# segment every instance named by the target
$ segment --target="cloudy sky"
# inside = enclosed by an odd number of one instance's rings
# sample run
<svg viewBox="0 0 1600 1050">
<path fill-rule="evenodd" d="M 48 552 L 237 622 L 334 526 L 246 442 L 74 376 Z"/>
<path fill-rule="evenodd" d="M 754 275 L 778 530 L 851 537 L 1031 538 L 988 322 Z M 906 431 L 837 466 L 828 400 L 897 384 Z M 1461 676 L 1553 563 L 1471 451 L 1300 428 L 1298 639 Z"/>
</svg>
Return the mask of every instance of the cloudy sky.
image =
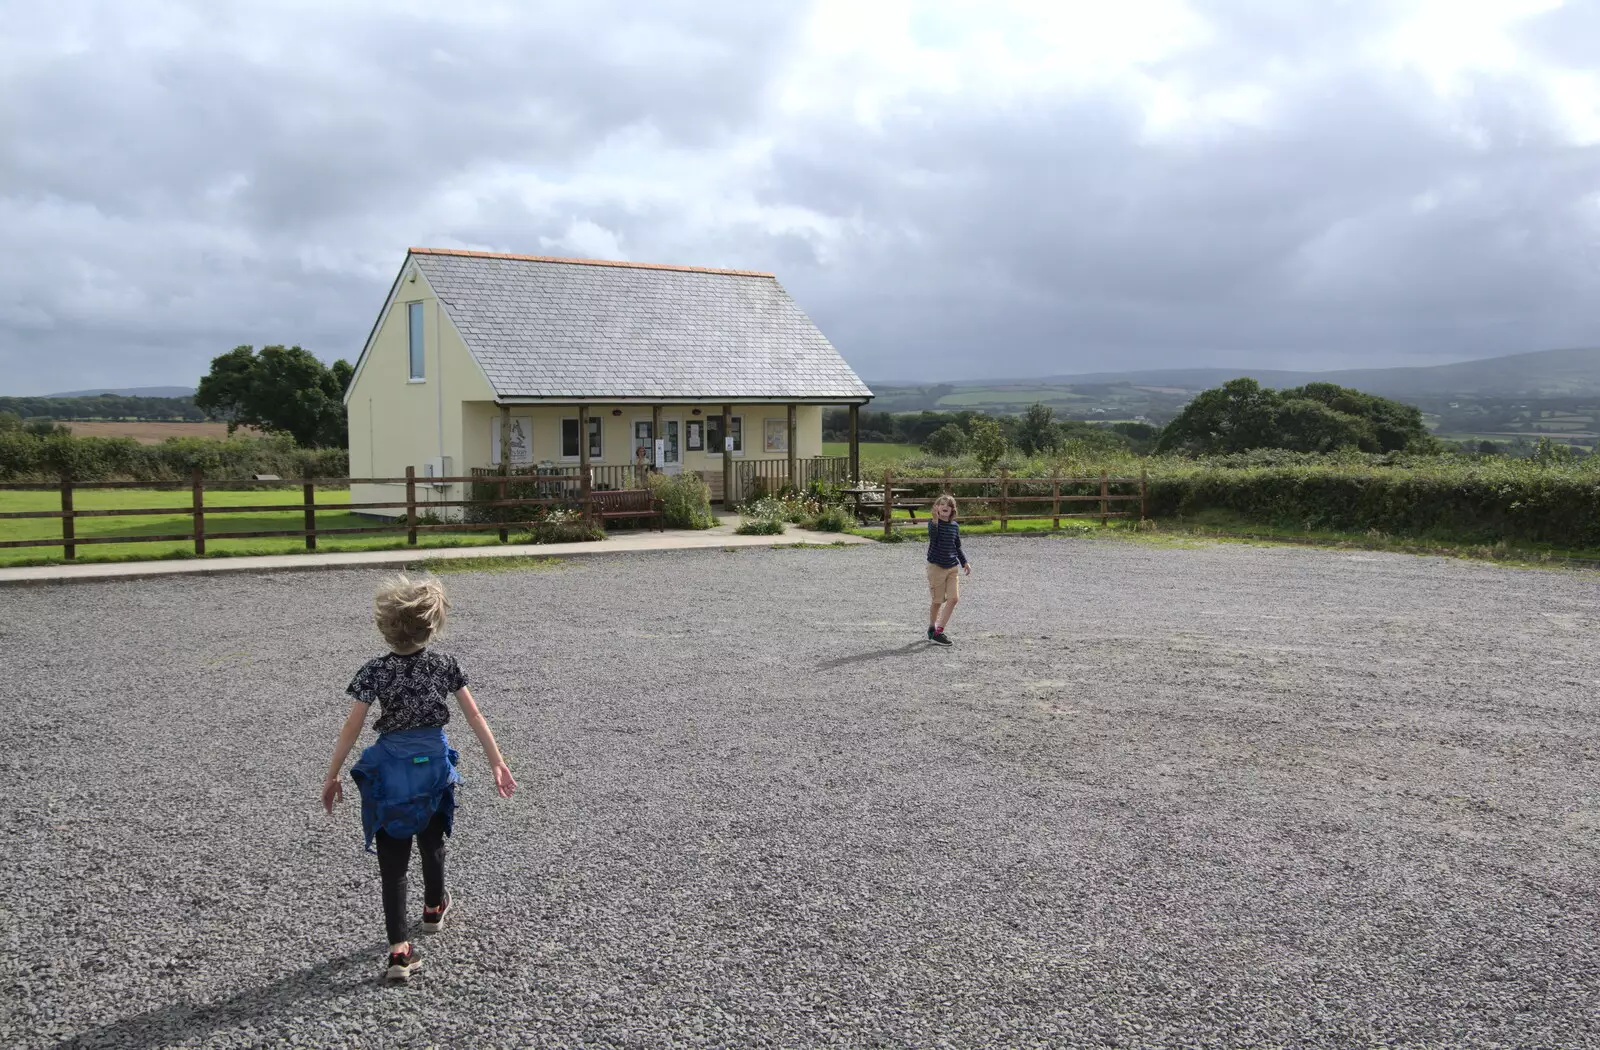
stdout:
<svg viewBox="0 0 1600 1050">
<path fill-rule="evenodd" d="M 450 0 L 103 0 L 0 0 L 0 395 L 111 385 L 193 384 L 214 356 L 238 344 L 299 343 L 327 360 L 355 357 L 409 244 L 772 270 L 868 380 L 940 380 L 1182 365 L 1320 368 L 1433 363 L 1600 341 L 1600 75 L 1593 70 L 1600 0 L 819 0 Z"/>
</svg>

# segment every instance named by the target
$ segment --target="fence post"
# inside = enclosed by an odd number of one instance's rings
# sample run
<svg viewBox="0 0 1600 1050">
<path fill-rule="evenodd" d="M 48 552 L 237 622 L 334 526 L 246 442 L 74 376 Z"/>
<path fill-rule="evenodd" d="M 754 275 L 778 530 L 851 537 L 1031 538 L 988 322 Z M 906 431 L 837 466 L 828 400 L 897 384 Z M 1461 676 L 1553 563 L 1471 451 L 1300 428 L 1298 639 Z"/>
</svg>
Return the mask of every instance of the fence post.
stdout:
<svg viewBox="0 0 1600 1050">
<path fill-rule="evenodd" d="M 1008 531 L 1008 468 L 1000 468 L 1000 496 L 1001 512 L 1000 510 L 1002 532 Z"/>
<path fill-rule="evenodd" d="M 317 548 L 315 508 L 315 485 L 311 482 L 303 483 L 304 527 L 306 531 L 305 546 L 308 551 L 313 551 Z"/>
<path fill-rule="evenodd" d="M 592 468 L 585 467 L 580 469 L 579 476 L 579 493 L 583 516 L 586 521 L 593 521 L 595 517 L 593 503 Z"/>
<path fill-rule="evenodd" d="M 498 501 L 503 504 L 508 499 L 506 471 L 508 466 L 503 462 L 501 466 L 501 475 L 498 485 Z M 498 538 L 501 543 L 506 543 L 508 539 L 508 530 L 505 523 L 504 516 L 510 509 L 502 506 L 497 509 L 497 516 L 501 517 L 501 527 L 498 531 Z"/>
<path fill-rule="evenodd" d="M 1104 528 L 1108 523 L 1108 473 L 1103 470 L 1100 481 L 1100 501 L 1101 523 Z"/>
<path fill-rule="evenodd" d="M 1053 529 L 1060 529 L 1060 491 L 1059 468 L 1052 473 L 1052 501 Z"/>
<path fill-rule="evenodd" d="M 944 494 L 953 496 L 952 469 L 950 466 L 946 466 L 944 473 L 943 492 Z"/>
<path fill-rule="evenodd" d="M 61 478 L 60 497 L 61 503 L 64 558 L 71 560 L 76 557 L 74 508 L 72 482 L 69 473 L 63 472 Z"/>
<path fill-rule="evenodd" d="M 201 468 L 195 467 L 192 473 L 192 494 L 194 551 L 197 556 L 204 555 L 206 551 L 204 520 L 204 492 L 203 473 Z"/>
<path fill-rule="evenodd" d="M 1140 522 L 1147 520 L 1147 467 L 1142 467 L 1140 481 Z"/>
<path fill-rule="evenodd" d="M 884 537 L 888 537 L 892 532 L 891 518 L 892 514 L 892 471 L 886 470 L 884 476 L 884 483 L 882 497 L 882 508 Z"/>
<path fill-rule="evenodd" d="M 408 528 L 407 539 L 408 544 L 413 546 L 417 544 L 417 530 L 415 466 L 408 465 L 406 469 L 406 519 Z"/>
</svg>

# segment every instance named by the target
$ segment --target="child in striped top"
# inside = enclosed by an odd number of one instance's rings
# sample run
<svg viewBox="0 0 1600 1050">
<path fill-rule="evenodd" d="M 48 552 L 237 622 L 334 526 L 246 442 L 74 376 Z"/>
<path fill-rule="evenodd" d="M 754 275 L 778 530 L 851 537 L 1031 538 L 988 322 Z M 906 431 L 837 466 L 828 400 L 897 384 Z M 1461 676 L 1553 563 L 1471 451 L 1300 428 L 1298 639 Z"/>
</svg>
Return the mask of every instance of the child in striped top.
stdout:
<svg viewBox="0 0 1600 1050">
<path fill-rule="evenodd" d="M 952 495 L 942 494 L 934 502 L 928 528 L 927 573 L 931 603 L 927 639 L 935 645 L 948 646 L 953 644 L 944 631 L 959 599 L 958 572 L 963 569 L 969 576 L 972 569 L 961 548 L 959 525 L 956 520 L 956 503 Z"/>
</svg>

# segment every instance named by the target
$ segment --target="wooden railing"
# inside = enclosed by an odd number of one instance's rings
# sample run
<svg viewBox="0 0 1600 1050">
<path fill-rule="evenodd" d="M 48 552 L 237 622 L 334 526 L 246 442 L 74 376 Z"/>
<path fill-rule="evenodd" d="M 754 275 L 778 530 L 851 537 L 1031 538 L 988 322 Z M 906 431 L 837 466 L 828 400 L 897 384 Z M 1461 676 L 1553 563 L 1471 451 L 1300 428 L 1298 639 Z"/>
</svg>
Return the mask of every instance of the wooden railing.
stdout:
<svg viewBox="0 0 1600 1050">
<path fill-rule="evenodd" d="M 1138 503 L 1137 519 L 1145 520 L 1147 503 L 1147 474 L 1142 471 L 1139 477 L 1113 477 L 1104 471 L 1097 477 L 1014 477 L 1002 469 L 998 477 L 986 478 L 953 477 L 948 470 L 942 478 L 895 478 L 892 471 L 885 471 L 882 492 L 888 497 L 879 499 L 883 530 L 886 537 L 897 526 L 926 524 L 913 518 L 895 518 L 892 511 L 930 508 L 940 494 L 954 494 L 957 485 L 965 489 L 959 500 L 961 520 L 999 520 L 1003 532 L 1012 521 L 1051 519 L 1056 529 L 1063 518 L 1099 518 L 1103 526 L 1113 518 L 1134 518 L 1133 510 L 1111 510 L 1112 504 Z M 918 489 L 937 489 L 925 496 L 904 493 L 895 495 L 896 488 L 916 493 Z M 1072 505 L 1098 504 L 1098 510 L 1071 511 Z M 983 490 L 994 488 L 994 496 Z"/>
<path fill-rule="evenodd" d="M 648 470 L 641 464 L 594 464 L 590 466 L 592 486 L 596 491 L 638 489 L 648 487 L 644 480 Z M 508 475 L 517 479 L 566 476 L 576 479 L 578 467 L 544 468 L 534 466 L 519 465 L 509 468 Z M 501 472 L 497 467 L 475 467 L 470 469 L 474 482 L 500 476 Z"/>
<path fill-rule="evenodd" d="M 789 485 L 787 458 L 771 459 L 734 459 L 732 502 L 739 502 L 759 491 L 776 492 Z M 848 456 L 823 456 L 796 460 L 797 489 L 803 490 L 815 479 L 840 487 L 850 484 Z M 590 465 L 594 489 L 634 489 L 646 487 L 645 478 L 652 468 L 642 463 L 621 465 Z M 541 470 L 547 471 L 552 468 L 520 465 L 510 468 L 509 475 L 515 478 L 538 477 Z M 472 475 L 479 480 L 500 476 L 499 467 L 471 468 Z M 707 473 L 719 476 L 720 470 L 714 461 Z"/>
<path fill-rule="evenodd" d="M 735 460 L 734 465 L 734 501 L 742 501 L 758 491 L 776 492 L 789 485 L 788 459 L 767 459 Z M 795 460 L 797 478 L 793 487 L 803 492 L 815 479 L 840 487 L 850 484 L 848 456 L 821 456 Z"/>
<path fill-rule="evenodd" d="M 301 503 L 218 506 L 205 504 L 206 481 L 198 468 L 188 482 L 122 481 L 76 482 L 66 477 L 58 483 L 0 483 L 0 491 L 60 491 L 60 510 L 0 512 L 0 519 L 60 519 L 60 538 L 0 541 L 0 548 L 61 547 L 66 559 L 75 559 L 79 546 L 114 543 L 192 542 L 195 555 L 205 555 L 208 540 L 303 537 L 306 550 L 316 550 L 318 537 L 405 531 L 408 543 L 415 546 L 419 532 L 498 530 L 500 542 L 507 542 L 510 528 L 532 526 L 539 519 L 530 515 L 490 522 L 456 521 L 438 524 L 421 524 L 420 513 L 443 507 L 478 508 L 580 508 L 588 518 L 594 515 L 591 480 L 576 472 L 544 475 L 552 489 L 538 497 L 506 498 L 506 485 L 527 479 L 515 476 L 473 474 L 467 477 L 421 477 L 409 466 L 404 477 L 241 480 L 213 481 L 214 488 L 301 486 Z M 75 494 L 85 489 L 188 489 L 191 497 L 187 507 L 76 509 Z M 189 532 L 128 536 L 77 536 L 78 519 L 182 514 L 193 522 Z M 227 531 L 208 527 L 208 518 L 229 513 L 302 513 L 302 529 Z M 316 503 L 316 487 L 339 488 L 362 485 L 405 485 L 405 500 L 340 503 Z M 393 523 L 359 527 L 326 528 L 317 526 L 317 511 L 401 510 L 405 512 Z M 417 490 L 420 486 L 458 484 L 493 488 L 497 477 L 501 479 L 499 499 L 419 500 Z"/>
</svg>

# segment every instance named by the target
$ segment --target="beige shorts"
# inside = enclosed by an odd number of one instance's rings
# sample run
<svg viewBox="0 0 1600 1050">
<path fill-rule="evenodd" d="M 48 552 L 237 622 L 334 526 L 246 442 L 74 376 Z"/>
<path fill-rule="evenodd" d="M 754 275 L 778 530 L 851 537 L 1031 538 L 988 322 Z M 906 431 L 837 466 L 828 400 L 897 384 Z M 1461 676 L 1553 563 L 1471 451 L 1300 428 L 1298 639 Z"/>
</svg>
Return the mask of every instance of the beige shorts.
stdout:
<svg viewBox="0 0 1600 1050">
<path fill-rule="evenodd" d="M 956 600 L 959 595 L 959 565 L 947 568 L 927 562 L 927 574 L 931 602 L 939 603 Z"/>
</svg>

